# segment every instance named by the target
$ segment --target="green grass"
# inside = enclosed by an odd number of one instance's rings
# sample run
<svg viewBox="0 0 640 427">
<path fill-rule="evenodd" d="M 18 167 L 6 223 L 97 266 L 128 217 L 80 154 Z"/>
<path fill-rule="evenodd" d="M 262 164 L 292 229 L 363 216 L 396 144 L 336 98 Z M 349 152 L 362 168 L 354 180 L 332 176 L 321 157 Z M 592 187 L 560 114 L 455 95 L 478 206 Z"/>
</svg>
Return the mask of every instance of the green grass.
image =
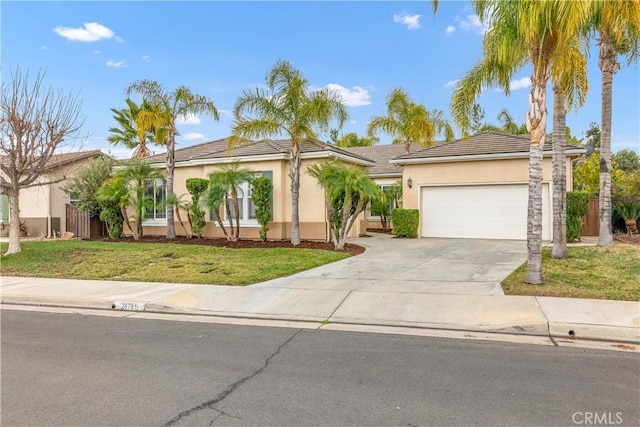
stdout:
<svg viewBox="0 0 640 427">
<path fill-rule="evenodd" d="M 568 247 L 569 259 L 560 260 L 551 258 L 551 249 L 546 247 L 543 251 L 543 285 L 529 285 L 524 282 L 526 271 L 526 263 L 520 267 L 502 282 L 505 293 L 511 295 L 523 295 L 617 300 L 640 301 L 640 247 L 626 244 L 617 243 L 613 246 L 607 248 L 595 247 Z"/>
<path fill-rule="evenodd" d="M 194 245 L 98 242 L 70 241 L 40 241 L 22 242 L 22 253 L 0 257 L 1 275 L 58 278 L 183 283 L 225 285 L 246 285 L 289 275 L 348 257 L 345 253 L 320 250 L 286 248 L 252 249 L 233 249 Z M 5 252 L 8 244 L 2 243 L 0 249 Z"/>
</svg>

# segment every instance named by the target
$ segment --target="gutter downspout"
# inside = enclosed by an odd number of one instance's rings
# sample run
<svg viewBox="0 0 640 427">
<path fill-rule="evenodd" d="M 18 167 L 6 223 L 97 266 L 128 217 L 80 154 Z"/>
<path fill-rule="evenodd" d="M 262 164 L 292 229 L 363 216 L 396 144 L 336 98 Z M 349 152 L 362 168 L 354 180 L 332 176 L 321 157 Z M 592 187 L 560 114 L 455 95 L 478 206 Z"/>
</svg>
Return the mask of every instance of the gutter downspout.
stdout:
<svg viewBox="0 0 640 427">
<path fill-rule="evenodd" d="M 50 238 L 52 237 L 52 227 L 51 206 L 51 184 L 50 182 L 47 186 L 47 237 Z"/>
</svg>

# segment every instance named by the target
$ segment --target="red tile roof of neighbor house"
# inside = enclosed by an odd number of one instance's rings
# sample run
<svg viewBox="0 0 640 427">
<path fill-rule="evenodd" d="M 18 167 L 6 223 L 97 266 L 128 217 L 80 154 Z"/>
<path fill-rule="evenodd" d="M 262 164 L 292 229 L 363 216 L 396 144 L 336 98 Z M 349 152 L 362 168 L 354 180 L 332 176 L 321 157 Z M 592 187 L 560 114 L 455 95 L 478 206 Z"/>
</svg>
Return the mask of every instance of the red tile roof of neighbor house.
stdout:
<svg viewBox="0 0 640 427">
<path fill-rule="evenodd" d="M 527 135 L 512 135 L 489 131 L 471 136 L 465 139 L 459 139 L 439 144 L 435 146 L 411 153 L 398 156 L 394 159 L 394 163 L 403 164 L 402 160 L 417 159 L 433 159 L 449 157 L 496 155 L 494 156 L 504 155 L 506 156 L 520 153 L 524 155 L 529 155 L 531 138 Z M 566 144 L 565 147 L 569 154 L 582 154 L 585 150 L 580 146 Z M 551 143 L 547 142 L 544 147 L 544 154 L 551 154 Z"/>
<path fill-rule="evenodd" d="M 99 150 L 91 150 L 89 151 L 84 151 L 72 152 L 60 154 L 54 154 L 48 161 L 46 165 L 46 169 L 50 169 L 63 166 L 77 161 L 100 156 L 105 156 L 105 154 Z M 3 155 L 0 158 L 0 163 L 7 164 L 9 160 L 9 156 Z"/>
<path fill-rule="evenodd" d="M 241 142 L 233 146 L 229 146 L 229 138 L 225 138 L 175 150 L 175 162 L 184 162 L 198 160 L 212 160 L 212 164 L 218 160 L 228 158 L 243 158 L 257 156 L 284 155 L 288 155 L 291 142 L 290 140 L 271 140 L 249 141 Z M 338 154 L 368 163 L 373 163 L 373 160 L 359 154 L 348 151 L 323 142 L 307 140 L 299 143 L 301 154 L 320 153 L 331 153 Z M 165 163 L 165 154 L 163 153 L 145 158 L 144 160 L 151 163 Z"/>
</svg>

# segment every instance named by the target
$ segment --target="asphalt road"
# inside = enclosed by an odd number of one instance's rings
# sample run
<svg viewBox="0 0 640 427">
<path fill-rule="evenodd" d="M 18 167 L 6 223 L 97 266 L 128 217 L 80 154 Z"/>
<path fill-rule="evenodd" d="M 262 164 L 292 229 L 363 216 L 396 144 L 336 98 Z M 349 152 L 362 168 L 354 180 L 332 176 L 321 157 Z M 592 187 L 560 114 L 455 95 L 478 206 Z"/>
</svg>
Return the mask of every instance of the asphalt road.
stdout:
<svg viewBox="0 0 640 427">
<path fill-rule="evenodd" d="M 43 313 L 3 310 L 1 315 L 1 426 L 206 426 L 210 425 L 313 426 L 548 425 L 640 425 L 640 359 L 637 353 L 387 335 L 195 323 Z"/>
</svg>

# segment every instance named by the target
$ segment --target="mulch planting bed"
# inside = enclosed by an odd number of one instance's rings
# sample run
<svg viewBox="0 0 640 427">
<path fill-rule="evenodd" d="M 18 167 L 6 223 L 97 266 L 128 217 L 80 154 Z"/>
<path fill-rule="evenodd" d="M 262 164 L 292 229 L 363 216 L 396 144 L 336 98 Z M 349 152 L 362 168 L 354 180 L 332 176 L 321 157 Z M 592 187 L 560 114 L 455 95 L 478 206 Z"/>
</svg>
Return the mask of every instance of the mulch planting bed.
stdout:
<svg viewBox="0 0 640 427">
<path fill-rule="evenodd" d="M 100 241 L 111 242 L 144 243 L 159 243 L 184 244 L 208 246 L 229 248 L 236 249 L 246 249 L 253 248 L 257 249 L 274 248 L 309 249 L 313 249 L 335 251 L 333 244 L 328 242 L 302 240 L 298 246 L 291 245 L 290 241 L 284 240 L 270 240 L 265 242 L 254 240 L 242 239 L 235 242 L 230 242 L 223 238 L 187 238 L 183 236 L 176 237 L 175 239 L 167 239 L 163 236 L 145 236 L 137 241 L 132 238 L 114 239 L 99 239 Z M 358 255 L 364 252 L 365 248 L 361 246 L 352 244 L 346 244 L 343 251 L 353 256 Z"/>
<path fill-rule="evenodd" d="M 613 239 L 626 243 L 640 246 L 640 234 L 628 235 L 621 234 L 619 235 L 615 235 Z"/>
</svg>

